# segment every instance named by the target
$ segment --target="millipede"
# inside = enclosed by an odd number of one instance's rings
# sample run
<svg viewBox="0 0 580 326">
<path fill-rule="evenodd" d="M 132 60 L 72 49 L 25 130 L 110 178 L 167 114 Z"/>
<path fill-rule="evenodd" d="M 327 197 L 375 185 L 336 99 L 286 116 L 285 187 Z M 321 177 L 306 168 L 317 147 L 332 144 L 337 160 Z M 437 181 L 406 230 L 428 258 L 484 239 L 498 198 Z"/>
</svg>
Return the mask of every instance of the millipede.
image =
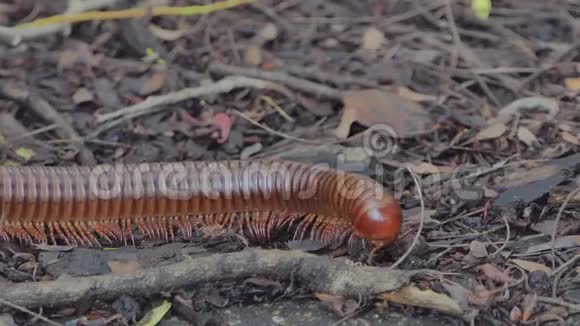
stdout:
<svg viewBox="0 0 580 326">
<path fill-rule="evenodd" d="M 340 245 L 357 237 L 381 248 L 397 240 L 401 225 L 401 208 L 396 198 L 377 181 L 369 177 L 335 169 L 322 165 L 279 160 L 233 160 L 229 161 L 199 161 L 144 163 L 118 163 L 90 166 L 0 166 L 0 238 L 7 241 L 54 244 L 64 243 L 96 248 L 106 243 L 124 245 L 135 242 L 134 232 L 140 232 L 144 237 L 172 241 L 178 236 L 191 237 L 193 232 L 201 226 L 217 225 L 242 231 L 252 240 L 260 242 L 270 241 L 274 231 L 287 230 L 294 239 L 310 238 L 329 245 Z"/>
</svg>

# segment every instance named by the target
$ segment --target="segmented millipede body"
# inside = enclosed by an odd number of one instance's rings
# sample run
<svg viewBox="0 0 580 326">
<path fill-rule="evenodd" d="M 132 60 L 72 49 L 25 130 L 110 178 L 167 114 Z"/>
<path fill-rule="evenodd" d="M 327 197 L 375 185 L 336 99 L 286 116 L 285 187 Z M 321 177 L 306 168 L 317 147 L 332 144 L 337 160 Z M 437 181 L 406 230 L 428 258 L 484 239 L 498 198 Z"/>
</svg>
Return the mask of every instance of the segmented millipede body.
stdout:
<svg viewBox="0 0 580 326">
<path fill-rule="evenodd" d="M 257 241 L 268 241 L 274 231 L 292 228 L 296 239 L 312 238 L 328 244 L 340 244 L 354 236 L 382 245 L 389 244 L 397 238 L 401 225 L 401 210 L 397 201 L 381 184 L 366 176 L 344 172 L 319 165 L 277 160 L 241 160 L 235 161 L 122 164 L 100 165 L 89 167 L 0 166 L 0 238 L 31 243 L 58 243 L 62 241 L 83 246 L 99 246 L 105 241 L 111 244 L 134 242 L 133 231 L 137 230 L 147 237 L 173 240 L 176 235 L 190 237 L 195 229 L 204 225 L 218 225 L 240 229 Z"/>
</svg>

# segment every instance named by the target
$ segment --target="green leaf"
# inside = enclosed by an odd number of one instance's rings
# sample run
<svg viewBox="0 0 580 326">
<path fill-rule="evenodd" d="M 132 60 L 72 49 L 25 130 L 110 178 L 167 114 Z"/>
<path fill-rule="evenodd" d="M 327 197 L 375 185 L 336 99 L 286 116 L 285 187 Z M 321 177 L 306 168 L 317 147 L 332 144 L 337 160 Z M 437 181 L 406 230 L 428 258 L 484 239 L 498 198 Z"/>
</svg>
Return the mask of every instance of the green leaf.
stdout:
<svg viewBox="0 0 580 326">
<path fill-rule="evenodd" d="M 19 147 L 15 152 L 18 156 L 27 161 L 31 159 L 35 154 L 33 150 L 23 147 Z"/>
<path fill-rule="evenodd" d="M 472 0 L 472 9 L 475 15 L 479 18 L 483 20 L 487 20 L 489 18 L 491 11 L 492 7 L 492 3 L 491 0 Z"/>
<path fill-rule="evenodd" d="M 170 309 L 172 305 L 171 303 L 166 300 L 162 303 L 162 304 L 150 311 L 144 318 L 139 321 L 137 325 L 142 326 L 154 326 L 158 324 L 163 318 Z"/>
</svg>

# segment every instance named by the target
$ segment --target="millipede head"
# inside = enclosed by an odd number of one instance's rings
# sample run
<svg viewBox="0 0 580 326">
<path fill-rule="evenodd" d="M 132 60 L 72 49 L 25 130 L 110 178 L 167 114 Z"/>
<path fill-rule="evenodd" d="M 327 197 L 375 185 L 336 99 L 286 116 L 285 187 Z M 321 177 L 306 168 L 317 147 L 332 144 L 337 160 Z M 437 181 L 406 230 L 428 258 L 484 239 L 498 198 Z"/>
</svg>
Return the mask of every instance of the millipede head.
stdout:
<svg viewBox="0 0 580 326">
<path fill-rule="evenodd" d="M 391 196 L 387 196 L 381 201 L 380 205 L 367 207 L 357 218 L 354 223 L 355 233 L 360 237 L 376 244 L 380 243 L 385 246 L 394 242 L 397 238 L 401 228 L 402 222 L 402 214 L 400 206 L 397 200 Z"/>
</svg>

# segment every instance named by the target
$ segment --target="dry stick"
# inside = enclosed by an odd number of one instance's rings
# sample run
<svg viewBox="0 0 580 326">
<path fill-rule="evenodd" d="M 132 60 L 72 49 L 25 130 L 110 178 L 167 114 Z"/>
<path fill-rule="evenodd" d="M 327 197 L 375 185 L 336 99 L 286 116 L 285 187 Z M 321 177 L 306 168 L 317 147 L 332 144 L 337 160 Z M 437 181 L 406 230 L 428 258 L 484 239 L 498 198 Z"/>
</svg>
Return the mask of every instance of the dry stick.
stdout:
<svg viewBox="0 0 580 326">
<path fill-rule="evenodd" d="M 300 78 L 294 77 L 282 72 L 274 72 L 251 68 L 247 68 L 218 63 L 213 63 L 209 66 L 209 70 L 214 73 L 225 75 L 239 75 L 262 79 L 280 83 L 285 85 L 293 89 L 319 97 L 342 101 L 342 95 L 340 91 L 331 87 Z"/>
<path fill-rule="evenodd" d="M 561 216 L 567 204 L 571 198 L 579 192 L 580 192 L 580 187 L 578 187 L 572 191 L 566 198 L 560 207 L 555 221 L 551 236 L 551 241 L 552 269 L 554 270 L 556 269 L 555 256 L 555 240 L 558 227 Z"/>
<path fill-rule="evenodd" d="M 565 263 L 560 266 L 556 270 L 552 272 L 551 276 L 555 277 L 554 278 L 552 285 L 552 295 L 554 298 L 557 297 L 557 289 L 559 281 L 564 270 L 575 263 L 578 260 L 580 260 L 580 254 L 578 254 L 570 259 Z"/>
<path fill-rule="evenodd" d="M 78 151 L 80 160 L 83 165 L 93 165 L 97 163 L 92 152 L 84 146 L 84 140 L 76 131 L 50 103 L 41 97 L 25 88 L 20 87 L 8 82 L 2 82 L 0 85 L 0 95 L 30 109 L 45 120 L 58 125 L 57 134 L 62 138 L 69 138 L 73 140 L 75 147 Z"/>
<path fill-rule="evenodd" d="M 415 183 L 421 206 L 420 217 L 420 223 L 416 234 L 413 241 L 408 249 L 394 264 L 389 267 L 389 269 L 394 269 L 408 257 L 417 244 L 421 235 L 424 223 L 425 215 L 425 204 L 421 187 L 418 177 L 411 167 L 407 165 L 406 168 L 411 175 Z"/>
<path fill-rule="evenodd" d="M 290 279 L 291 275 L 305 288 L 311 291 L 350 297 L 369 296 L 398 289 L 409 282 L 411 277 L 429 271 L 402 271 L 370 266 L 358 267 L 341 259 L 334 259 L 298 251 L 247 249 L 239 252 L 213 255 L 197 258 L 188 257 L 180 263 L 144 269 L 131 273 L 100 275 L 62 280 L 20 283 L 10 286 L 0 293 L 0 299 L 30 308 L 41 306 L 52 307 L 70 305 L 81 299 L 113 300 L 121 295 L 140 296 L 156 295 L 157 293 L 181 289 L 191 286 L 226 280 L 241 280 L 259 275 L 285 279 Z"/>
<path fill-rule="evenodd" d="M 62 324 L 53 321 L 26 308 L 12 303 L 1 298 L 0 299 L 0 305 L 4 305 L 20 311 L 30 315 L 45 322 L 50 325 L 58 326 L 62 326 Z"/>
<path fill-rule="evenodd" d="M 155 96 L 150 96 L 142 102 L 113 112 L 97 116 L 97 122 L 102 125 L 87 138 L 94 138 L 104 131 L 114 127 L 130 119 L 162 110 L 164 105 L 174 104 L 183 101 L 208 95 L 227 93 L 235 89 L 246 87 L 260 89 L 268 89 L 281 90 L 280 86 L 267 81 L 239 76 L 230 76 L 211 84 L 193 88 L 187 88 L 174 92 L 163 95 Z"/>
</svg>

